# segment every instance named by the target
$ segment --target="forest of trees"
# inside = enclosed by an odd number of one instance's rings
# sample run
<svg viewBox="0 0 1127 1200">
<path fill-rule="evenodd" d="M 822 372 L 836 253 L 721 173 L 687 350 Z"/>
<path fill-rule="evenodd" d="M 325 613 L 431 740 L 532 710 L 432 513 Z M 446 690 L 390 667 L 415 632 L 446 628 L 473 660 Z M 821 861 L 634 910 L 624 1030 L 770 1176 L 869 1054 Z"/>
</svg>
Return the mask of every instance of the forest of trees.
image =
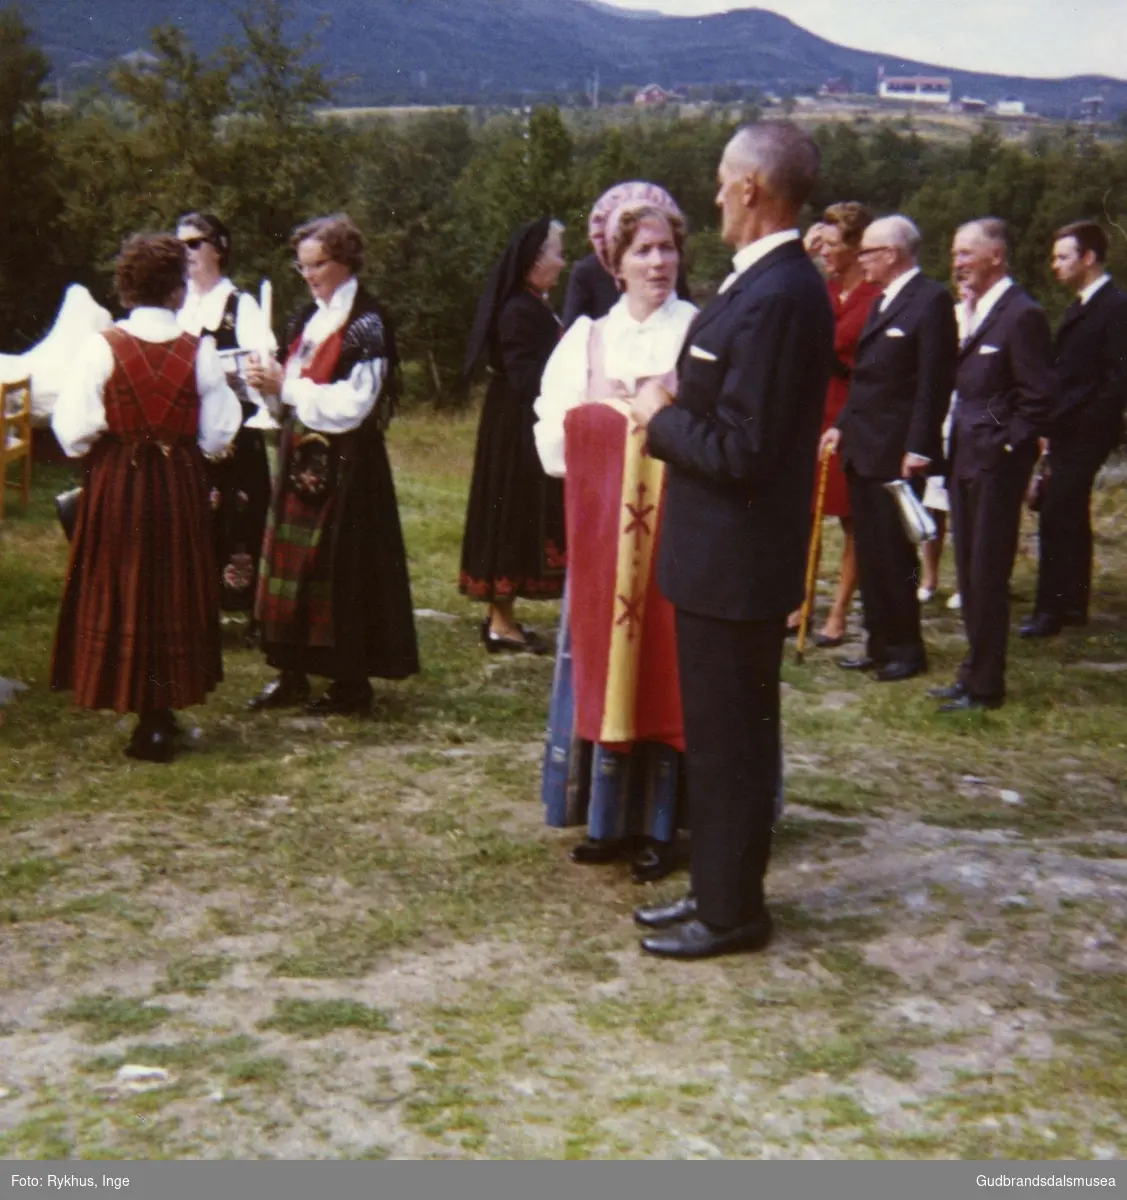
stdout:
<svg viewBox="0 0 1127 1200">
<path fill-rule="evenodd" d="M 436 112 L 403 120 L 341 120 L 323 112 L 332 87 L 311 62 L 309 45 L 289 36 L 287 0 L 252 0 L 240 14 L 241 38 L 217 54 L 203 58 L 183 33 L 168 26 L 151 32 L 155 63 L 115 68 L 109 88 L 61 105 L 49 101 L 49 64 L 15 9 L 0 9 L 0 350 L 21 351 L 45 334 L 68 283 L 81 282 L 113 312 L 112 261 L 124 234 L 174 227 L 177 216 L 193 208 L 218 213 L 233 231 L 232 277 L 253 290 L 268 275 L 274 283 L 276 324 L 298 303 L 304 284 L 290 268 L 289 231 L 302 220 L 331 211 L 348 211 L 368 238 L 365 278 L 398 320 L 409 395 L 416 400 L 454 404 L 466 335 L 489 262 L 518 223 L 548 211 L 566 222 L 569 255 L 585 254 L 587 209 L 603 188 L 626 178 L 648 178 L 668 188 L 683 206 L 690 225 L 690 278 L 704 295 L 727 273 L 728 252 L 718 241 L 714 203 L 716 164 L 735 123 L 725 118 L 646 114 L 622 126 L 569 125 L 555 108 L 524 113 Z M 1014 274 L 1057 316 L 1067 301 L 1047 270 L 1052 231 L 1066 221 L 1088 216 L 1103 220 L 1113 234 L 1112 268 L 1127 274 L 1127 140 L 1101 141 L 1091 129 L 1038 133 L 1020 148 L 987 127 L 961 140 L 924 140 L 906 122 L 862 129 L 836 122 L 814 131 L 823 153 L 822 176 L 807 218 L 832 201 L 858 198 L 880 212 L 903 211 L 915 217 L 925 237 L 923 268 L 946 279 L 949 238 L 961 221 L 988 213 L 1006 218 L 1014 229 Z"/>
</svg>

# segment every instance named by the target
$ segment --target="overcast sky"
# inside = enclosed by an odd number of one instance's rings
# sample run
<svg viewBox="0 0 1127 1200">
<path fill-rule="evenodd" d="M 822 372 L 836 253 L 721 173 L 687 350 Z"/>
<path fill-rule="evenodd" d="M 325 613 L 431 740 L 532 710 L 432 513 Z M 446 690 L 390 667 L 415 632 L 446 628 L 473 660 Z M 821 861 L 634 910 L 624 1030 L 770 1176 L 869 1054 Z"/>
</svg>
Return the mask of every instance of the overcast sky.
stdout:
<svg viewBox="0 0 1127 1200">
<path fill-rule="evenodd" d="M 749 7 L 769 8 L 824 38 L 850 47 L 916 59 L 947 67 L 1003 74 L 1048 77 L 1088 74 L 1127 78 L 1127 0 L 759 0 L 758 4 L 711 0 L 609 0 L 622 7 L 689 16 Z"/>
</svg>

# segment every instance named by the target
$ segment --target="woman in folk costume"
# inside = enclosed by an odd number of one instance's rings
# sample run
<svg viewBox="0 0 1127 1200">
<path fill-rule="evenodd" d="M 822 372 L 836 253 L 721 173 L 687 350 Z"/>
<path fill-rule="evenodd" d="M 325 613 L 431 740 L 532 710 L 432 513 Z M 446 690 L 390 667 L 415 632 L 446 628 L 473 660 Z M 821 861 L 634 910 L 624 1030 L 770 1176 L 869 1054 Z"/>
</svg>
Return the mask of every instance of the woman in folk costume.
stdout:
<svg viewBox="0 0 1127 1200">
<path fill-rule="evenodd" d="M 588 221 L 588 236 L 593 252 L 575 263 L 569 275 L 563 313 L 563 324 L 566 330 L 582 315 L 595 321 L 606 315 L 620 299 L 620 293 L 617 282 L 606 266 L 599 249 L 605 244 L 605 224 L 616 209 L 648 184 L 628 182 L 618 184 L 603 193 L 592 207 Z M 681 299 L 691 299 L 683 267 L 678 276 L 677 293 Z"/>
<path fill-rule="evenodd" d="M 484 354 L 491 376 L 480 421 L 463 541 L 459 587 L 464 594 L 489 605 L 481 636 L 488 651 L 543 653 L 548 647 L 534 632 L 516 623 L 513 604 L 517 598 L 546 599 L 561 596 L 566 558 L 562 486 L 542 471 L 533 435 L 533 404 L 539 392 L 542 371 L 560 339 L 561 326 L 547 299 L 563 268 L 562 226 L 546 217 L 520 227 L 494 266 L 479 305 L 467 352 L 465 372 L 467 378 Z"/>
<path fill-rule="evenodd" d="M 125 241 L 116 265 L 116 290 L 130 317 L 87 341 L 56 406 L 51 425 L 62 448 L 71 457 L 88 456 L 52 662 L 51 688 L 72 691 L 81 707 L 138 713 L 139 720 L 125 753 L 136 759 L 169 762 L 178 728 L 172 711 L 202 702 L 221 679 L 217 581 L 210 532 L 206 455 L 223 454 L 240 428 L 241 412 L 213 345 L 179 329 L 175 314 L 184 300 L 186 255 L 182 242 L 170 235 L 137 236 Z"/>
<path fill-rule="evenodd" d="M 392 327 L 386 315 L 355 277 L 363 262 L 362 234 L 345 214 L 315 219 L 297 228 L 291 240 L 297 255 L 295 266 L 307 282 L 314 301 L 291 318 L 283 342 L 284 365 L 252 355 L 246 371 L 247 384 L 267 397 L 278 397 L 284 413 L 278 476 L 264 543 L 255 614 L 260 623 L 267 662 L 280 673 L 249 703 L 252 710 L 302 705 L 318 715 L 367 713 L 373 697 L 370 677 L 404 679 L 420 670 L 406 559 L 395 492 L 384 437 L 398 394 L 398 362 Z M 323 695 L 310 702 L 310 673 L 332 681 Z"/>
<path fill-rule="evenodd" d="M 269 467 L 262 431 L 252 423 L 261 408 L 250 400 L 231 355 L 239 349 L 269 355 L 276 351 L 276 342 L 254 297 L 240 291 L 224 273 L 230 259 L 231 239 L 227 227 L 213 214 L 190 213 L 180 219 L 176 233 L 187 249 L 188 291 L 177 318 L 182 328 L 198 336 L 210 335 L 227 367 L 229 383 L 240 399 L 244 420 L 229 457 L 213 465 L 210 499 L 213 512 L 216 559 L 220 577 L 220 604 L 223 611 L 249 613 L 253 611 L 258 567 L 271 489 Z"/>
<path fill-rule="evenodd" d="M 570 852 L 574 862 L 597 863 L 633 856 L 636 882 L 659 878 L 673 869 L 683 737 L 672 606 L 659 594 L 654 574 L 664 492 L 664 465 L 646 454 L 643 436 L 630 419 L 627 400 L 648 377 L 676 387 L 676 365 L 696 308 L 674 294 L 684 242 L 684 220 L 672 197 L 654 185 L 638 183 L 627 188 L 598 242 L 598 252 L 623 293 L 608 315 L 594 322 L 583 316 L 571 327 L 547 366 L 537 407 L 536 442 L 546 471 L 566 478 L 569 567 L 544 766 L 543 796 L 550 826 L 587 823 L 588 837 Z"/>
</svg>

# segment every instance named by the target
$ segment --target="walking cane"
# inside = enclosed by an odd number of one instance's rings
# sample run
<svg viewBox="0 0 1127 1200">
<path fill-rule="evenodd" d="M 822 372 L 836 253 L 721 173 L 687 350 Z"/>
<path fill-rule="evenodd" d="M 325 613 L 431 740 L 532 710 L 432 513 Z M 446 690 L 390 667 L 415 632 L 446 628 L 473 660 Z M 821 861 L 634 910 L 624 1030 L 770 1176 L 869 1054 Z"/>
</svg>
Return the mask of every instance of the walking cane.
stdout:
<svg viewBox="0 0 1127 1200">
<path fill-rule="evenodd" d="M 825 495 L 828 481 L 829 465 L 834 451 L 828 446 L 821 459 L 818 487 L 807 561 L 805 594 L 801 611 L 797 642 L 796 662 L 801 666 L 804 662 L 804 653 L 807 630 L 814 603 L 817 565 L 819 556 Z"/>
</svg>

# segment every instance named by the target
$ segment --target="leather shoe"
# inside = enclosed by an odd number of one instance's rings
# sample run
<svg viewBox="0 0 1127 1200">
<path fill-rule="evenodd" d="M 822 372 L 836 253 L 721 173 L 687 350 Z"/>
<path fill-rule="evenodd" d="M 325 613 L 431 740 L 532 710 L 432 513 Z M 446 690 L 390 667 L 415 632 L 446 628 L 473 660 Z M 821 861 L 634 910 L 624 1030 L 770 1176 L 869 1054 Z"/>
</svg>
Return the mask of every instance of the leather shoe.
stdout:
<svg viewBox="0 0 1127 1200">
<path fill-rule="evenodd" d="M 248 702 L 248 708 L 254 711 L 299 706 L 308 700 L 310 692 L 308 680 L 303 674 L 295 672 L 284 672 L 275 679 L 269 682 L 260 693 Z"/>
<path fill-rule="evenodd" d="M 769 915 L 765 912 L 755 922 L 727 929 L 715 929 L 696 918 L 682 922 L 667 930 L 646 936 L 641 941 L 642 949 L 652 955 L 677 959 L 701 959 L 736 952 L 762 950 L 771 939 L 772 926 Z"/>
<path fill-rule="evenodd" d="M 866 655 L 859 658 L 843 659 L 839 661 L 837 665 L 842 669 L 853 671 L 866 671 L 873 670 L 884 666 L 870 656 Z"/>
<path fill-rule="evenodd" d="M 1062 628 L 1062 620 L 1046 613 L 1035 613 L 1034 615 L 1022 623 L 1019 629 L 1019 636 L 1026 639 L 1048 637 L 1058 635 Z"/>
<path fill-rule="evenodd" d="M 633 883 L 640 884 L 656 881 L 666 877 L 674 871 L 678 864 L 676 843 L 659 842 L 651 839 L 641 848 L 632 861 L 631 876 Z"/>
<path fill-rule="evenodd" d="M 338 681 L 332 683 L 321 696 L 305 705 L 305 711 L 312 715 L 324 716 L 335 715 L 363 715 L 370 712 L 373 696 L 373 691 L 370 684 L 342 683 Z"/>
<path fill-rule="evenodd" d="M 535 655 L 544 655 L 549 647 L 534 631 L 520 625 L 521 638 L 497 634 L 490 628 L 486 627 L 483 634 L 484 645 L 489 653 L 527 653 Z"/>
<path fill-rule="evenodd" d="M 674 901 L 662 904 L 638 907 L 634 912 L 635 923 L 643 927 L 660 930 L 668 928 L 681 922 L 695 918 L 697 913 L 697 897 L 690 893 Z"/>
<path fill-rule="evenodd" d="M 619 860 L 624 855 L 625 845 L 622 839 L 602 839 L 588 838 L 574 846 L 568 855 L 574 863 L 585 865 L 603 864 Z"/>
<path fill-rule="evenodd" d="M 966 688 L 960 683 L 957 682 L 950 685 L 932 688 L 928 689 L 927 694 L 931 698 L 943 700 L 954 700 L 966 695 Z"/>
<path fill-rule="evenodd" d="M 939 706 L 938 711 L 942 713 L 978 710 L 990 710 L 1000 708 L 1004 701 L 998 698 L 976 697 L 964 692 L 959 697 Z"/>
<path fill-rule="evenodd" d="M 173 746 L 171 736 L 163 730 L 154 726 L 146 727 L 139 725 L 124 750 L 126 756 L 137 760 L 158 763 L 169 763 L 173 757 Z"/>
<path fill-rule="evenodd" d="M 813 644 L 816 648 L 835 648 L 841 646 L 844 642 L 844 636 L 833 637 L 818 633 L 812 638 Z"/>
<path fill-rule="evenodd" d="M 874 679 L 880 682 L 895 682 L 910 679 L 924 672 L 926 668 L 923 664 L 893 661 L 877 669 L 874 674 Z"/>
</svg>

